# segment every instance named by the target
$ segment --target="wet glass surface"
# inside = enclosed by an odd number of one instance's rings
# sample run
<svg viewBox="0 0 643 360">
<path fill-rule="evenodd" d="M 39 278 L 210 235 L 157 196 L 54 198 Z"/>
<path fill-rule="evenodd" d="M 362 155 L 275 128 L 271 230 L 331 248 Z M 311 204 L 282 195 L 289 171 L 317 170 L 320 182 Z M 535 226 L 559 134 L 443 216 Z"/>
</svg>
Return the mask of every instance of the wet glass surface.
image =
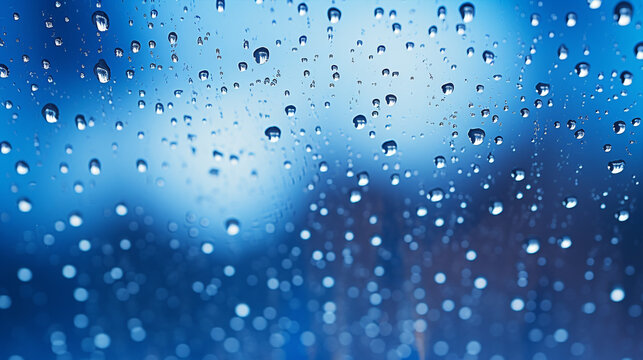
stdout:
<svg viewBox="0 0 643 360">
<path fill-rule="evenodd" d="M 307 1 L 5 1 L 0 9 L 0 359 L 205 359 L 628 359 L 643 359 L 642 214 L 640 204 L 643 38 L 641 1 Z"/>
</svg>

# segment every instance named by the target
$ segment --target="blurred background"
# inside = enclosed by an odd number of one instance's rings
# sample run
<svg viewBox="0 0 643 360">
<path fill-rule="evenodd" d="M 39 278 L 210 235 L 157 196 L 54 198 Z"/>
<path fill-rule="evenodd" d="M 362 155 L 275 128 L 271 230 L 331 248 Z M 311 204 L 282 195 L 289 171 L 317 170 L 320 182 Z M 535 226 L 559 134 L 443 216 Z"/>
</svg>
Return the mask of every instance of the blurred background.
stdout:
<svg viewBox="0 0 643 360">
<path fill-rule="evenodd" d="M 0 359 L 207 359 L 643 359 L 642 215 L 640 202 L 643 41 L 643 3 L 636 1 L 587 0 L 559 1 L 250 1 L 7 1 L 0 14 Z"/>
</svg>

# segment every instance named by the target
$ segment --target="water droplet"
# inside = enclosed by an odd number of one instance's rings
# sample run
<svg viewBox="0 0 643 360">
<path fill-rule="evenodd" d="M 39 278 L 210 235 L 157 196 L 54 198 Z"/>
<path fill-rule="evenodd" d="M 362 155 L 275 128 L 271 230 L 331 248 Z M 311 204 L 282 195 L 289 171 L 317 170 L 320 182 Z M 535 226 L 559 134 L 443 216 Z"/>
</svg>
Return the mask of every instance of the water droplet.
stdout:
<svg viewBox="0 0 643 360">
<path fill-rule="evenodd" d="M 590 9 L 596 9 L 600 8 L 601 4 L 602 4 L 602 0 L 587 0 L 587 2 L 589 6 Z"/>
<path fill-rule="evenodd" d="M 21 212 L 26 213 L 31 211 L 32 209 L 32 204 L 30 200 L 26 198 L 22 198 L 17 201 L 18 210 Z"/>
<path fill-rule="evenodd" d="M 615 161 L 610 161 L 607 166 L 609 171 L 613 174 L 617 174 L 622 172 L 624 170 L 625 162 L 624 160 L 613 160 Z"/>
<path fill-rule="evenodd" d="M 170 32 L 168 35 L 168 40 L 171 46 L 177 43 L 178 39 L 178 35 L 174 32 Z"/>
<path fill-rule="evenodd" d="M 590 66 L 589 64 L 584 62 L 579 62 L 575 67 L 575 71 L 578 76 L 582 78 L 588 76 L 590 68 Z"/>
<path fill-rule="evenodd" d="M 539 82 L 536 86 L 536 90 L 539 96 L 545 96 L 549 94 L 550 90 L 550 85 L 545 83 Z"/>
<path fill-rule="evenodd" d="M 492 201 L 489 207 L 489 212 L 490 214 L 495 216 L 501 214 L 503 211 L 503 203 L 499 201 Z"/>
<path fill-rule="evenodd" d="M 440 6 L 438 9 L 437 13 L 438 19 L 443 20 L 447 19 L 446 18 L 447 11 L 445 7 L 446 6 Z"/>
<path fill-rule="evenodd" d="M 623 71 L 620 76 L 621 81 L 624 86 L 629 86 L 632 84 L 633 78 L 633 74 L 628 71 Z"/>
<path fill-rule="evenodd" d="M 564 60 L 567 59 L 568 55 L 568 51 L 567 47 L 563 44 L 561 44 L 558 49 L 558 57 L 560 60 Z"/>
<path fill-rule="evenodd" d="M 445 167 L 446 167 L 446 159 L 442 156 L 438 156 L 434 158 L 434 163 L 436 167 L 436 168 L 441 169 Z"/>
<path fill-rule="evenodd" d="M 621 1 L 615 6 L 614 11 L 614 20 L 621 26 L 626 26 L 630 24 L 632 17 L 633 13 L 633 9 L 631 4 L 625 1 Z"/>
<path fill-rule="evenodd" d="M 571 209 L 577 206 L 578 202 L 577 198 L 573 196 L 568 196 L 570 197 L 566 197 L 562 202 L 562 204 L 565 208 L 570 209 Z"/>
<path fill-rule="evenodd" d="M 361 187 L 368 185 L 370 180 L 369 176 L 367 172 L 362 172 L 357 175 L 357 179 L 358 186 L 363 186 Z"/>
<path fill-rule="evenodd" d="M 385 99 L 388 106 L 392 106 L 396 104 L 397 100 L 397 98 L 396 96 L 392 94 L 387 94 L 389 95 L 386 95 Z"/>
<path fill-rule="evenodd" d="M 473 128 L 468 131 L 468 136 L 470 140 L 473 145 L 480 145 L 484 142 L 485 134 L 484 130 L 483 130 L 479 128 Z"/>
<path fill-rule="evenodd" d="M 294 117 L 296 112 L 296 107 L 293 105 L 289 105 L 285 107 L 285 112 L 288 117 Z"/>
<path fill-rule="evenodd" d="M 30 167 L 29 166 L 26 162 L 22 161 L 17 161 L 15 167 L 16 173 L 20 175 L 25 175 L 30 171 Z"/>
<path fill-rule="evenodd" d="M 265 64 L 269 59 L 269 51 L 267 48 L 263 47 L 258 47 L 253 53 L 254 58 L 257 64 Z"/>
<path fill-rule="evenodd" d="M 442 92 L 446 95 L 449 95 L 453 93 L 454 89 L 454 84 L 452 83 L 446 83 L 441 86 L 441 88 Z"/>
<path fill-rule="evenodd" d="M 618 287 L 615 287 L 610 293 L 610 299 L 614 302 L 620 302 L 624 300 L 625 296 L 625 292 L 622 288 Z"/>
<path fill-rule="evenodd" d="M 269 141 L 274 143 L 275 142 L 279 141 L 281 135 L 281 131 L 278 127 L 274 126 L 270 126 L 272 127 L 268 127 L 265 131 L 265 134 L 268 138 Z"/>
<path fill-rule="evenodd" d="M 306 4 L 304 3 L 300 3 L 298 6 L 298 12 L 300 16 L 304 16 L 308 12 L 308 8 Z"/>
<path fill-rule="evenodd" d="M 643 60 L 643 42 L 640 42 L 635 45 L 634 50 L 635 55 L 637 60 Z M 2 76 L 2 65 L 0 65 L 0 76 Z M 8 71 L 7 69 L 7 73 L 8 75 Z"/>
<path fill-rule="evenodd" d="M 437 26 L 431 26 L 428 30 L 428 34 L 430 38 L 433 38 L 437 36 L 438 29 Z"/>
<path fill-rule="evenodd" d="M 225 223 L 225 225 L 226 231 L 228 235 L 233 236 L 237 235 L 240 231 L 240 224 L 238 220 L 234 219 L 228 219 Z"/>
<path fill-rule="evenodd" d="M 138 41 L 134 40 L 133 40 L 130 45 L 130 48 L 133 53 L 138 53 L 140 50 L 141 49 L 141 45 Z"/>
<path fill-rule="evenodd" d="M 540 247 L 539 241 L 536 238 L 532 238 L 527 240 L 523 247 L 528 254 L 534 254 L 539 251 Z"/>
<path fill-rule="evenodd" d="M 430 201 L 435 203 L 440 201 L 443 200 L 444 196 L 444 191 L 440 188 L 434 188 L 429 191 L 426 196 Z"/>
<path fill-rule="evenodd" d="M 473 4 L 466 2 L 461 5 L 459 9 L 462 19 L 464 23 L 468 23 L 472 21 L 474 17 L 475 13 L 475 10 Z"/>
<path fill-rule="evenodd" d="M 138 172 L 143 173 L 147 171 L 148 167 L 146 161 L 141 159 L 138 159 L 136 163 L 136 167 Z"/>
<path fill-rule="evenodd" d="M 103 32 L 108 30 L 109 28 L 109 19 L 106 13 L 102 11 L 95 11 L 92 16 L 92 20 L 96 27 L 99 32 Z"/>
<path fill-rule="evenodd" d="M 354 117 L 353 120 L 354 127 L 359 130 L 363 129 L 366 126 L 367 120 L 365 116 L 360 114 Z"/>
<path fill-rule="evenodd" d="M 89 168 L 90 174 L 95 175 L 99 175 L 101 172 L 101 165 L 98 159 L 91 159 L 89 163 Z"/>
<path fill-rule="evenodd" d="M 240 72 L 242 72 L 246 71 L 248 66 L 246 62 L 239 62 L 238 67 Z"/>
<path fill-rule="evenodd" d="M 628 220 L 630 215 L 628 210 L 620 210 L 615 213 L 615 218 L 620 222 L 624 222 Z"/>
<path fill-rule="evenodd" d="M 330 7 L 332 8 L 329 8 L 327 13 L 329 21 L 334 24 L 339 22 L 341 18 L 341 11 L 338 9 L 334 7 Z"/>
<path fill-rule="evenodd" d="M 525 179 L 526 174 L 524 170 L 520 169 L 513 169 L 511 173 L 511 177 L 517 182 L 519 182 Z"/>
<path fill-rule="evenodd" d="M 127 215 L 128 211 L 128 210 L 127 206 L 123 203 L 120 203 L 116 205 L 115 209 L 115 213 L 119 216 L 123 216 Z"/>
<path fill-rule="evenodd" d="M 70 214 L 69 219 L 68 218 L 69 224 L 73 227 L 78 227 L 82 225 L 83 223 L 83 219 L 81 214 L 77 212 Z"/>
<path fill-rule="evenodd" d="M 10 143 L 6 141 L 2 141 L 1 143 L 0 141 L 0 154 L 7 154 L 11 152 L 12 148 L 11 144 Z"/>
<path fill-rule="evenodd" d="M 9 68 L 4 64 L 0 64 L 0 78 L 7 78 L 9 75 Z M 637 56 L 638 58 L 638 55 Z"/>
<path fill-rule="evenodd" d="M 94 67 L 94 73 L 100 83 L 108 83 L 111 77 L 111 71 L 109 67 L 106 63 L 104 59 L 100 59 L 96 64 Z"/>
<path fill-rule="evenodd" d="M 352 189 L 349 196 L 349 201 L 352 203 L 356 203 L 362 200 L 362 196 L 361 192 L 357 189 Z"/>
<path fill-rule="evenodd" d="M 577 14 L 573 12 L 570 12 L 566 14 L 566 26 L 570 27 L 574 27 L 577 23 Z"/>
<path fill-rule="evenodd" d="M 385 155 L 386 156 L 390 156 L 394 155 L 397 151 L 397 143 L 393 140 L 388 140 L 382 144 L 382 149 Z"/>
<path fill-rule="evenodd" d="M 48 103 L 42 108 L 41 113 L 44 119 L 49 123 L 55 123 L 58 121 L 59 117 L 59 111 L 56 105 L 51 103 Z"/>
<path fill-rule="evenodd" d="M 623 121 L 619 121 L 621 120 L 614 122 L 613 127 L 614 132 L 617 134 L 621 134 L 625 132 L 626 128 L 626 123 Z"/>
</svg>

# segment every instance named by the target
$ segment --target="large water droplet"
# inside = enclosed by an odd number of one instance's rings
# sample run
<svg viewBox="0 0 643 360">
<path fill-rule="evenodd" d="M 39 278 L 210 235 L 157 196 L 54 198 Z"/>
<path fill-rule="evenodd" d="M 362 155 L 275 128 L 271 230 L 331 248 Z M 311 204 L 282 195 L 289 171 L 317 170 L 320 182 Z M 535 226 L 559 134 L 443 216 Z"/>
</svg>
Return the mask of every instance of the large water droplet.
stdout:
<svg viewBox="0 0 643 360">
<path fill-rule="evenodd" d="M 4 64 L 0 64 L 0 78 L 7 78 L 9 75 L 9 68 Z M 638 59 L 638 56 L 637 57 Z"/>
<path fill-rule="evenodd" d="M 27 198 L 22 198 L 17 201 L 18 210 L 21 212 L 26 213 L 31 211 L 32 209 L 32 205 L 31 201 Z"/>
<path fill-rule="evenodd" d="M 590 68 L 590 66 L 589 64 L 584 62 L 579 62 L 575 67 L 575 71 L 578 76 L 582 78 L 588 76 Z"/>
<path fill-rule="evenodd" d="M 285 112 L 288 117 L 294 117 L 296 112 L 296 107 L 293 105 L 289 105 L 285 107 Z"/>
<path fill-rule="evenodd" d="M 536 90 L 539 96 L 545 96 L 549 94 L 550 89 L 550 85 L 545 83 L 538 83 L 536 86 Z"/>
<path fill-rule="evenodd" d="M 626 123 L 623 121 L 619 120 L 619 121 L 614 122 L 613 127 L 614 132 L 617 134 L 621 134 L 625 132 L 626 128 Z"/>
<path fill-rule="evenodd" d="M 269 51 L 267 48 L 263 47 L 258 47 L 253 53 L 254 58 L 257 64 L 265 64 L 269 59 Z"/>
<path fill-rule="evenodd" d="M 178 39 L 178 35 L 174 32 L 170 32 L 168 35 L 168 40 L 171 46 L 177 43 Z"/>
<path fill-rule="evenodd" d="M 503 203 L 499 201 L 492 201 L 489 207 L 489 212 L 490 214 L 495 216 L 501 214 L 503 211 Z"/>
<path fill-rule="evenodd" d="M 385 155 L 386 156 L 390 156 L 394 155 L 397 151 L 397 143 L 393 140 L 388 140 L 382 144 L 382 149 Z"/>
<path fill-rule="evenodd" d="M 473 145 L 480 145 L 484 142 L 485 134 L 484 130 L 483 130 L 479 128 L 473 128 L 468 131 L 468 136 L 470 140 Z"/>
<path fill-rule="evenodd" d="M 613 160 L 615 161 L 610 161 L 607 166 L 609 171 L 613 174 L 617 174 L 622 172 L 624 170 L 625 162 L 624 160 Z"/>
<path fill-rule="evenodd" d="M 92 20 L 96 27 L 98 31 L 103 32 L 108 30 L 109 28 L 109 19 L 106 13 L 102 11 L 95 11 L 92 16 Z"/>
<path fill-rule="evenodd" d="M 238 220 L 236 219 L 228 219 L 225 223 L 225 225 L 226 231 L 228 235 L 233 236 L 237 235 L 240 231 L 240 224 Z"/>
<path fill-rule="evenodd" d="M 475 13 L 475 9 L 473 4 L 466 2 L 461 5 L 459 9 L 462 19 L 464 23 L 468 23 L 472 21 L 474 17 Z"/>
<path fill-rule="evenodd" d="M 298 12 L 300 16 L 305 16 L 308 11 L 308 6 L 304 3 L 300 3 L 298 6 Z"/>
<path fill-rule="evenodd" d="M 635 55 L 637 60 L 643 60 L 643 42 L 639 42 L 639 43 L 635 45 L 634 50 Z M 0 76 L 2 67 L 0 64 Z"/>
<path fill-rule="evenodd" d="M 483 52 L 482 57 L 485 63 L 489 64 L 493 64 L 494 63 L 495 55 L 493 52 L 487 50 Z"/>
<path fill-rule="evenodd" d="M 111 77 L 111 71 L 109 67 L 106 63 L 104 59 L 100 59 L 96 64 L 94 67 L 94 73 L 100 83 L 108 83 Z"/>
<path fill-rule="evenodd" d="M 275 142 L 279 141 L 281 135 L 281 131 L 278 127 L 274 126 L 272 126 L 267 128 L 264 132 L 270 142 Z"/>
<path fill-rule="evenodd" d="M 621 26 L 626 26 L 630 24 L 632 17 L 633 13 L 633 9 L 631 4 L 625 1 L 621 1 L 615 6 L 614 11 L 614 20 Z"/>
<path fill-rule="evenodd" d="M 329 8 L 327 13 L 329 21 L 334 24 L 334 23 L 338 23 L 341 18 L 341 11 L 338 9 L 334 7 L 330 7 L 332 8 Z"/>
<path fill-rule="evenodd" d="M 49 123 L 55 123 L 58 121 L 59 117 L 59 111 L 56 105 L 51 103 L 48 103 L 42 108 L 41 113 L 44 119 Z"/>
<path fill-rule="evenodd" d="M 577 206 L 578 202 L 577 198 L 573 196 L 568 196 L 570 197 L 566 197 L 562 202 L 562 204 L 565 208 L 570 209 L 571 209 Z"/>
<path fill-rule="evenodd" d="M 441 88 L 442 92 L 446 95 L 449 95 L 453 93 L 454 89 L 454 84 L 452 83 L 446 83 L 441 86 Z"/>
<path fill-rule="evenodd" d="M 22 161 L 18 161 L 15 166 L 16 173 L 20 175 L 25 175 L 30 171 L 30 167 L 29 166 L 26 162 Z"/>
<path fill-rule="evenodd" d="M 364 128 L 366 126 L 367 120 L 365 116 L 360 114 L 354 117 L 353 120 L 354 127 L 359 130 Z"/>
<path fill-rule="evenodd" d="M 89 168 L 90 174 L 95 175 L 99 175 L 101 172 L 101 165 L 98 159 L 91 159 L 89 163 Z"/>
</svg>

